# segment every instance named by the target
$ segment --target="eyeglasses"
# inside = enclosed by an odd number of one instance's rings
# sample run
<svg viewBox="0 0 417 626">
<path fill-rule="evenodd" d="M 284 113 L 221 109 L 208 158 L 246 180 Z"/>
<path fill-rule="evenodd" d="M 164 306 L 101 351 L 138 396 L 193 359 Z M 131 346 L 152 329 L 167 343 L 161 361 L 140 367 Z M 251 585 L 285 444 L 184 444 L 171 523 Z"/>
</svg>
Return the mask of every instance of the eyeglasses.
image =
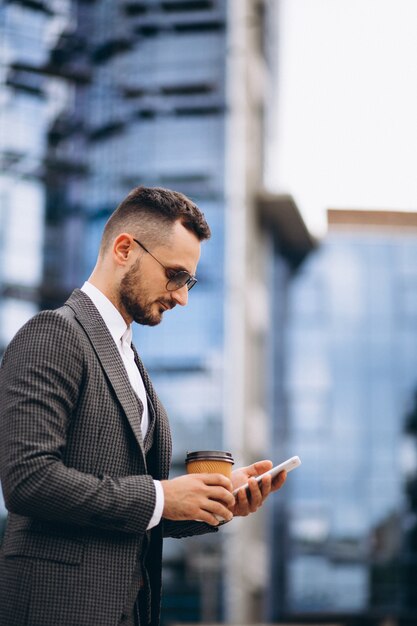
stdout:
<svg viewBox="0 0 417 626">
<path fill-rule="evenodd" d="M 166 285 L 166 289 L 169 291 L 174 291 L 179 289 L 186 286 L 189 292 L 197 282 L 196 277 L 192 275 L 188 272 L 184 270 L 176 271 L 172 269 L 168 268 L 158 259 L 140 242 L 134 238 L 133 239 L 136 243 L 165 269 L 166 275 L 169 280 Z"/>
</svg>

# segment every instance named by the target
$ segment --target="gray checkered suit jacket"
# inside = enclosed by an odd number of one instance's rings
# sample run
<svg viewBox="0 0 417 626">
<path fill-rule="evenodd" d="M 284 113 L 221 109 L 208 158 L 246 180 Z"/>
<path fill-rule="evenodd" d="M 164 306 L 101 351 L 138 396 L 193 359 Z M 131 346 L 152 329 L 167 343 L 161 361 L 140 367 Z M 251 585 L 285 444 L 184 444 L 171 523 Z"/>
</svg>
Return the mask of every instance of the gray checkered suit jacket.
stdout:
<svg viewBox="0 0 417 626">
<path fill-rule="evenodd" d="M 18 332 L 5 353 L 0 371 L 0 477 L 9 517 L 0 557 L 0 625 L 6 626 L 115 626 L 131 612 L 140 587 L 144 588 L 145 611 L 152 626 L 159 624 L 160 607 L 162 535 L 178 537 L 215 530 L 206 524 L 163 521 L 151 531 L 146 530 L 153 513 L 156 498 L 153 479 L 167 479 L 171 460 L 171 438 L 167 415 L 156 394 L 140 359 L 135 357 L 147 390 L 150 420 L 148 433 L 143 441 L 140 425 L 142 405 L 132 388 L 116 346 L 95 306 L 83 292 L 76 289 L 61 310 L 40 312 Z"/>
</svg>

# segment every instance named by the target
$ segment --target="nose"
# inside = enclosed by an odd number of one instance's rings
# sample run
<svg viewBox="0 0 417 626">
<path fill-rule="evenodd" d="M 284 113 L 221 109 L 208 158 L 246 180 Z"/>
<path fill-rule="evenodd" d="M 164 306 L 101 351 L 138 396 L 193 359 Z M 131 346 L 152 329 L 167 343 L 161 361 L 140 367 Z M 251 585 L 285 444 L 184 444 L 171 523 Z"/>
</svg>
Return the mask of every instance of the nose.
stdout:
<svg viewBox="0 0 417 626">
<path fill-rule="evenodd" d="M 187 305 L 188 301 L 188 290 L 186 285 L 184 285 L 184 286 L 172 292 L 171 291 L 171 296 L 174 301 L 181 306 L 183 306 Z"/>
</svg>

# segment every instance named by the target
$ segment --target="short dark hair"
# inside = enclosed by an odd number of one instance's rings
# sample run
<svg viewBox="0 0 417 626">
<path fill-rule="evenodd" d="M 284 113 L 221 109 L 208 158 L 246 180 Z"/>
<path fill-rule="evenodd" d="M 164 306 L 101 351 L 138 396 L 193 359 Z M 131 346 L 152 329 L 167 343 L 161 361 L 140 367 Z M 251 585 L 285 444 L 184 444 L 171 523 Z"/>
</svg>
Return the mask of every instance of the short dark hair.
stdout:
<svg viewBox="0 0 417 626">
<path fill-rule="evenodd" d="M 124 230 L 128 229 L 138 236 L 146 236 L 146 245 L 154 245 L 168 238 L 174 223 L 179 220 L 184 227 L 195 234 L 200 242 L 211 237 L 210 228 L 202 212 L 195 203 L 182 193 L 163 188 L 139 186 L 132 190 L 113 212 L 106 224 L 103 233 L 100 251 L 104 252 L 117 235 Z"/>
</svg>

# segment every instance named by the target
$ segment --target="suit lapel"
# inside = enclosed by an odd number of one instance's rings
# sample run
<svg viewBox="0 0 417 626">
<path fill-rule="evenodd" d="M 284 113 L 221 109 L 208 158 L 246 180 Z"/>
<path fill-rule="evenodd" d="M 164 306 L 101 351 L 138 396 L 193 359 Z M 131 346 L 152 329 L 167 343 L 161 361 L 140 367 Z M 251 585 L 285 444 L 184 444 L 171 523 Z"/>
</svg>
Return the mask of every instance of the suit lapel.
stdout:
<svg viewBox="0 0 417 626">
<path fill-rule="evenodd" d="M 148 399 L 148 414 L 149 418 L 148 431 L 145 438 L 145 449 L 147 453 L 153 438 L 153 434 L 157 417 L 158 401 L 156 394 L 147 372 L 140 358 L 134 345 L 132 343 L 132 347 L 135 357 L 135 362 L 138 368 L 144 384 Z"/>
<path fill-rule="evenodd" d="M 154 477 L 160 480 L 164 480 L 168 478 L 170 469 L 172 453 L 172 445 L 170 429 L 167 415 L 164 407 L 159 399 L 151 381 L 148 373 L 136 351 L 135 347 L 132 344 L 135 354 L 135 361 L 140 371 L 149 399 L 148 406 L 150 406 L 152 417 L 150 415 L 149 429 L 145 439 L 145 446 L 150 448 L 153 443 L 155 443 L 154 455 L 155 469 Z"/>
<path fill-rule="evenodd" d="M 76 289 L 65 304 L 72 308 L 90 340 L 94 350 L 113 389 L 126 415 L 145 459 L 145 452 L 138 411 L 138 400 L 132 388 L 124 365 L 115 343 L 107 327 L 98 311 L 89 297 L 80 290 Z"/>
</svg>

